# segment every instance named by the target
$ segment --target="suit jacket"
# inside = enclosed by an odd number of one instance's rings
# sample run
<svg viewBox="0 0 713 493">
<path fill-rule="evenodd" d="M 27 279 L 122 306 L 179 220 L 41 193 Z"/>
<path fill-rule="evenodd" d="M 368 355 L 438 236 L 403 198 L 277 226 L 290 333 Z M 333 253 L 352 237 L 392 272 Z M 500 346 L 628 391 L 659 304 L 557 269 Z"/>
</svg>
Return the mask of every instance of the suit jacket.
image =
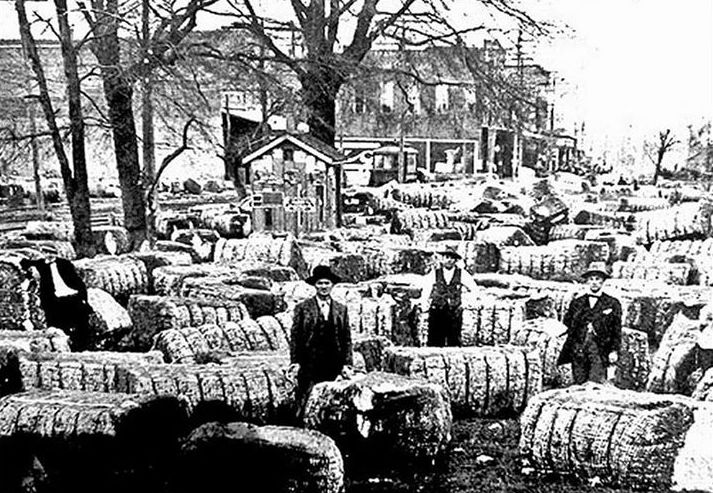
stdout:
<svg viewBox="0 0 713 493">
<path fill-rule="evenodd" d="M 582 348 L 587 332 L 587 327 L 590 322 L 594 330 L 594 340 L 598 348 L 604 364 L 608 364 L 608 356 L 610 352 L 618 350 L 620 344 L 622 311 L 620 302 L 615 298 L 606 294 L 602 293 L 594 307 L 590 307 L 588 294 L 577 297 L 572 301 L 562 322 L 567 326 L 567 337 L 557 364 L 571 363 L 577 350 Z"/>
<path fill-rule="evenodd" d="M 300 364 L 301 368 L 309 370 L 317 363 L 315 356 L 322 353 L 322 348 L 316 347 L 317 341 L 313 338 L 314 332 L 313 328 L 319 323 L 322 317 L 316 298 L 312 297 L 298 304 L 294 310 L 290 344 L 291 362 Z M 352 365 L 352 342 L 346 306 L 333 300 L 332 299 L 329 314 L 329 318 L 334 328 L 334 336 L 336 340 L 337 353 L 333 361 L 346 365 Z"/>
<path fill-rule="evenodd" d="M 80 299 L 87 300 L 87 288 L 81 277 L 80 277 L 71 261 L 63 258 L 57 258 L 55 261 L 59 275 L 67 286 L 77 291 L 77 295 Z M 54 282 L 53 281 L 49 264 L 43 260 L 29 261 L 30 265 L 38 270 L 40 278 L 39 288 L 40 292 L 40 297 L 44 307 L 56 299 Z"/>
</svg>

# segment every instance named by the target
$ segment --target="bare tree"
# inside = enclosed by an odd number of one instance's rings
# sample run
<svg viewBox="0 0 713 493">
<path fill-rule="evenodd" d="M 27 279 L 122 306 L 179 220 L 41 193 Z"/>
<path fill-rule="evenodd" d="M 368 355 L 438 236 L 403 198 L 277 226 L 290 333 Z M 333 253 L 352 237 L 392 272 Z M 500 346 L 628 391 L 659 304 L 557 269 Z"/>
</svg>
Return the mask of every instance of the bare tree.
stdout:
<svg viewBox="0 0 713 493">
<path fill-rule="evenodd" d="M 420 47 L 436 43 L 449 43 L 453 45 L 464 45 L 462 35 L 486 28 L 483 24 L 459 29 L 452 27 L 450 23 L 440 12 L 451 8 L 456 3 L 452 0 L 402 0 L 394 2 L 379 0 L 289 0 L 293 21 L 277 20 L 258 10 L 252 0 L 233 0 L 232 4 L 241 20 L 236 27 L 249 33 L 263 44 L 272 61 L 285 65 L 293 71 L 299 82 L 302 101 L 307 111 L 307 119 L 312 135 L 331 145 L 335 139 L 335 114 L 337 93 L 344 83 L 364 68 L 364 61 L 377 39 L 387 37 L 399 43 Z M 535 30 L 540 29 L 540 25 L 524 12 L 513 6 L 511 0 L 478 0 L 478 4 L 504 15 Z M 305 49 L 302 57 L 286 52 L 276 39 L 275 30 L 291 30 L 300 38 L 300 43 Z M 351 25 L 353 29 L 348 42 L 343 43 L 342 38 Z M 410 71 L 411 76 L 418 79 L 418 72 Z M 399 21 L 407 18 L 409 22 L 404 24 Z"/>
<path fill-rule="evenodd" d="M 74 230 L 74 238 L 77 251 L 80 256 L 93 256 L 95 251 L 91 228 L 91 214 L 89 198 L 85 149 L 84 142 L 84 126 L 79 79 L 75 48 L 73 44 L 67 14 L 66 0 L 54 0 L 58 21 L 60 43 L 67 91 L 72 150 L 72 167 L 67 155 L 51 98 L 47 80 L 24 4 L 23 0 L 16 0 L 15 4 L 23 43 L 38 85 L 40 103 L 51 135 L 56 156 L 59 162 L 61 174 L 71 213 Z"/>
<path fill-rule="evenodd" d="M 665 131 L 659 131 L 657 137 L 651 141 L 645 144 L 645 152 L 646 154 L 655 166 L 653 180 L 653 184 L 656 185 L 660 174 L 664 157 L 672 148 L 681 143 L 672 133 L 670 129 L 666 129 Z"/>
</svg>

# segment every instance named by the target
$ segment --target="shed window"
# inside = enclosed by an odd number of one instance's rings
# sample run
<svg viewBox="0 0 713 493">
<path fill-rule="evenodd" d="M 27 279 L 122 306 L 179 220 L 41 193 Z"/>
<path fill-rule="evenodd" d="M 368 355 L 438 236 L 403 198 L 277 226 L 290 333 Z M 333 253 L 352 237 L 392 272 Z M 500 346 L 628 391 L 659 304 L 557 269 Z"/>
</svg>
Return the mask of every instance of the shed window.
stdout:
<svg viewBox="0 0 713 493">
<path fill-rule="evenodd" d="M 284 148 L 283 151 L 283 161 L 294 161 L 294 149 L 290 148 Z"/>
</svg>

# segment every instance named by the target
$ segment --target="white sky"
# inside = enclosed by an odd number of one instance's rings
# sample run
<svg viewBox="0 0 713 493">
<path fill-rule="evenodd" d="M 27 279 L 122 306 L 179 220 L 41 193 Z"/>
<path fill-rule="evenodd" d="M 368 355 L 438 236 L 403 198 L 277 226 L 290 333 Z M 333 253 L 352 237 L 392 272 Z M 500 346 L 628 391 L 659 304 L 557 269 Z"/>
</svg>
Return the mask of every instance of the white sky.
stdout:
<svg viewBox="0 0 713 493">
<path fill-rule="evenodd" d="M 713 0 L 519 0 L 525 8 L 539 18 L 545 18 L 572 28 L 574 35 L 559 36 L 532 49 L 535 60 L 548 68 L 556 70 L 567 82 L 559 84 L 556 108 L 560 123 L 571 133 L 575 122 L 586 122 L 589 137 L 596 141 L 621 139 L 623 131 L 637 139 L 670 125 L 685 142 L 685 125 L 713 118 Z M 16 17 L 12 1 L 0 1 L 0 33 L 4 39 L 16 37 Z M 453 0 L 452 14 L 462 22 L 476 22 L 479 13 L 473 6 L 475 0 Z M 287 0 L 262 1 L 274 9 L 278 3 L 289 11 Z M 44 9 L 50 6 L 52 2 L 27 2 Z M 203 27 L 211 27 L 204 20 Z"/>
</svg>

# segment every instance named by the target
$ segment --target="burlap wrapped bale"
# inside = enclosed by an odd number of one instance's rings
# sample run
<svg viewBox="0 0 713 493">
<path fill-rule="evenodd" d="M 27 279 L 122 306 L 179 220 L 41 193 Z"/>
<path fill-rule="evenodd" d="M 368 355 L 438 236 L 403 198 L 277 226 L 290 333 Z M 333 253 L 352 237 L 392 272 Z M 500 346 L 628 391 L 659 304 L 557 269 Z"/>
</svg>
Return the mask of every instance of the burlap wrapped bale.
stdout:
<svg viewBox="0 0 713 493">
<path fill-rule="evenodd" d="M 38 389 L 51 390 L 69 390 L 99 392 L 118 392 L 115 378 L 117 367 L 126 365 L 130 366 L 146 364 L 156 364 L 163 363 L 163 356 L 158 350 L 144 353 L 110 352 L 45 353 L 20 353 L 19 364 L 22 380 L 22 386 L 24 390 Z"/>
<path fill-rule="evenodd" d="M 74 237 L 73 226 L 71 222 L 57 221 L 28 221 L 22 233 L 27 239 L 34 240 L 56 240 L 73 242 Z"/>
<path fill-rule="evenodd" d="M 184 297 L 195 297 L 218 301 L 240 301 L 245 305 L 252 318 L 256 318 L 266 315 L 273 315 L 286 309 L 286 304 L 283 298 L 278 294 L 268 290 L 247 288 L 232 282 L 214 278 L 192 278 L 184 280 L 180 295 Z"/>
<path fill-rule="evenodd" d="M 409 210 L 396 211 L 392 217 L 391 226 L 391 233 L 396 234 L 410 234 L 415 230 L 424 229 L 447 228 L 451 225 L 451 221 L 447 213 L 440 211 L 432 211 L 420 209 L 413 209 Z"/>
<path fill-rule="evenodd" d="M 133 326 L 130 316 L 127 310 L 118 303 L 109 293 L 97 288 L 89 288 L 87 291 L 87 300 L 92 312 L 89 317 L 89 321 L 90 335 L 93 347 L 102 348 L 108 348 L 112 346 L 114 342 L 130 332 Z"/>
<path fill-rule="evenodd" d="M 387 373 L 374 372 L 347 380 L 319 383 L 312 389 L 306 404 L 303 418 L 305 427 L 318 430 L 333 438 L 342 450 L 348 450 L 356 453 L 379 454 L 394 460 L 431 460 L 444 451 L 451 437 L 452 416 L 447 392 L 440 386 L 418 379 L 414 379 Z"/>
<path fill-rule="evenodd" d="M 609 251 L 607 243 L 575 240 L 561 240 L 544 246 L 532 247 L 505 247 L 500 249 L 500 272 L 511 274 L 523 274 L 538 279 L 565 281 L 578 280 L 588 267 L 591 262 L 598 261 L 606 262 L 609 256 Z"/>
<path fill-rule="evenodd" d="M 240 464 L 242 486 L 255 485 L 254 491 L 281 493 L 295 492 L 314 493 L 342 493 L 344 468 L 341 453 L 332 439 L 316 431 L 282 426 L 257 426 L 246 423 L 233 422 L 228 424 L 208 423 L 194 430 L 182 444 L 181 479 L 184 491 L 217 491 L 235 482 L 235 465 Z M 270 464 L 269 470 L 264 469 L 266 464 Z"/>
<path fill-rule="evenodd" d="M 260 262 L 271 263 L 294 268 L 300 277 L 305 278 L 310 274 L 299 246 L 294 236 L 286 235 L 275 236 L 267 234 L 259 235 L 252 235 L 246 239 L 227 240 L 222 239 L 217 242 L 214 251 L 214 261 L 219 263 L 230 264 L 237 262 Z"/>
<path fill-rule="evenodd" d="M 235 411 L 235 419 L 259 423 L 286 423 L 294 409 L 295 384 L 287 378 L 286 369 L 269 367 L 243 368 L 233 365 L 209 365 L 166 364 L 121 367 L 117 369 L 117 385 L 122 392 L 146 395 L 160 395 L 164 394 L 185 397 L 193 410 L 199 403 L 215 401 L 227 404 Z"/>
<path fill-rule="evenodd" d="M 107 292 L 115 298 L 118 302 L 124 306 L 128 303 L 129 296 L 133 294 L 148 294 L 148 277 L 146 267 L 143 262 L 129 256 L 121 256 L 99 256 L 89 259 L 83 259 L 75 262 L 76 269 L 88 288 L 98 288 Z"/>
<path fill-rule="evenodd" d="M 408 348 L 397 346 L 386 348 L 383 367 L 388 371 L 404 375 L 422 378 L 441 385 L 449 389 L 451 402 L 455 414 L 463 416 L 491 417 L 521 411 L 531 397 L 542 390 L 543 375 L 541 357 L 538 351 L 524 347 L 507 345 L 491 347 Z"/>
<path fill-rule="evenodd" d="M 566 338 L 565 334 L 567 330 L 565 325 L 555 319 L 542 317 L 524 321 L 519 324 L 514 325 L 510 344 L 527 347 L 537 350 L 540 354 L 543 379 L 543 385 L 551 387 L 562 387 L 572 384 L 572 375 L 570 365 L 558 365 L 557 362 Z"/>
<path fill-rule="evenodd" d="M 653 357 L 651 369 L 646 386 L 646 391 L 660 393 L 678 393 L 690 395 L 694 389 L 689 388 L 688 377 L 698 368 L 698 357 L 699 349 L 697 343 L 702 327 L 701 322 L 697 320 L 692 320 L 681 314 L 677 314 L 672 323 L 666 331 L 656 352 Z"/>
<path fill-rule="evenodd" d="M 143 262 L 147 270 L 148 286 L 149 294 L 155 294 L 155 279 L 154 270 L 160 267 L 171 266 L 190 266 L 193 262 L 191 255 L 185 252 L 165 252 L 150 250 L 148 251 L 134 252 L 128 255 Z"/>
<path fill-rule="evenodd" d="M 126 253 L 130 250 L 130 246 L 128 232 L 124 227 L 107 225 L 109 226 L 94 226 L 92 229 L 93 240 L 97 253 L 102 254 L 116 255 Z"/>
<path fill-rule="evenodd" d="M 353 336 L 353 347 L 354 355 L 360 354 L 364 363 L 364 370 L 368 372 L 375 371 L 384 371 L 383 363 L 385 348 L 393 346 L 391 340 L 383 336 L 363 335 Z"/>
<path fill-rule="evenodd" d="M 46 325 L 44 312 L 41 307 L 39 295 L 39 287 L 36 280 L 25 281 L 26 277 L 20 265 L 23 256 L 11 253 L 0 254 L 0 329 L 7 330 L 24 330 L 30 327 L 37 329 L 44 329 Z"/>
<path fill-rule="evenodd" d="M 185 405 L 176 399 L 167 397 L 147 399 L 135 396 L 97 392 L 55 391 L 37 390 L 0 398 L 0 454 L 4 468 L 0 483 L 7 479 L 7 474 L 22 472 L 14 469 L 13 465 L 32 464 L 33 459 L 43 465 L 46 482 L 58 491 L 93 491 L 97 488 L 109 493 L 124 491 L 156 491 L 162 488 L 162 478 L 155 473 L 170 463 L 171 457 L 175 457 L 179 446 L 179 439 L 190 429 Z"/>
<path fill-rule="evenodd" d="M 160 332 L 166 330 L 200 326 L 206 324 L 222 324 L 239 321 L 249 317 L 248 309 L 241 302 L 233 300 L 220 300 L 197 298 L 150 296 L 139 295 L 131 297 L 129 304 L 129 313 L 133 322 L 134 329 L 128 339 L 127 345 L 138 350 L 146 350 L 152 345 L 154 336 Z"/>
<path fill-rule="evenodd" d="M 461 335 L 462 345 L 468 346 L 507 344 L 511 338 L 513 327 L 521 323 L 525 318 L 525 297 L 514 297 L 500 298 L 482 293 L 478 293 L 477 298 L 463 297 L 463 322 Z M 425 346 L 428 339 L 428 311 L 419 312 L 418 325 L 418 333 L 421 346 Z"/>
<path fill-rule="evenodd" d="M 632 279 L 639 279 L 665 282 L 669 284 L 686 285 L 690 283 L 691 273 L 691 266 L 686 263 L 677 263 L 659 262 L 653 263 L 621 262 L 614 262 L 612 273 L 613 278 Z"/>
<path fill-rule="evenodd" d="M 54 255 L 71 260 L 76 259 L 76 252 L 71 242 L 64 240 L 30 240 L 20 236 L 18 237 L 13 237 L 0 240 L 0 248 L 5 249 L 14 249 L 29 248 L 43 252 L 51 253 Z"/>
<path fill-rule="evenodd" d="M 671 486 L 678 467 L 687 465 L 680 463 L 679 458 L 687 454 L 685 443 L 694 423 L 695 400 L 643 393 L 592 384 L 544 392 L 531 400 L 521 418 L 520 453 L 538 469 L 546 472 L 590 478 L 596 478 L 609 485 L 662 490 Z"/>
<path fill-rule="evenodd" d="M 395 329 L 396 304 L 392 297 L 388 295 L 383 295 L 377 298 L 367 297 L 352 299 L 345 303 L 347 308 L 350 328 L 353 335 L 382 335 L 391 339 Z"/>
<path fill-rule="evenodd" d="M 616 367 L 615 380 L 616 386 L 623 389 L 640 390 L 644 390 L 651 370 L 652 360 L 649 347 L 648 336 L 645 332 L 633 329 L 623 328 L 621 340 Z"/>
<path fill-rule="evenodd" d="M 33 353 L 48 352 L 69 352 L 69 338 L 62 330 L 55 328 L 49 328 L 42 330 L 21 331 L 17 330 L 0 330 L 0 346 L 6 346 Z"/>
</svg>

